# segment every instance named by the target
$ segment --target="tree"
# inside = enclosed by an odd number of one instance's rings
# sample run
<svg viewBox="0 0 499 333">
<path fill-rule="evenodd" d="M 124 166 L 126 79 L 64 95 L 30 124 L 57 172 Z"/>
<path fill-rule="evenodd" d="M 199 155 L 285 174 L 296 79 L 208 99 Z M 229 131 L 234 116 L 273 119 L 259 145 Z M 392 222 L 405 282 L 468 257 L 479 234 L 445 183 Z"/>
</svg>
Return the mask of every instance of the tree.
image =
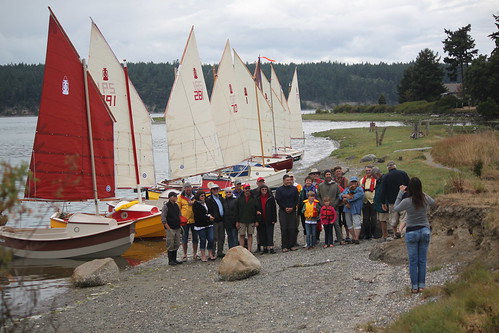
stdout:
<svg viewBox="0 0 499 333">
<path fill-rule="evenodd" d="M 378 99 L 378 104 L 381 105 L 385 105 L 387 104 L 386 99 L 384 95 L 385 94 L 381 94 L 379 98 Z"/>
<path fill-rule="evenodd" d="M 489 35 L 489 36 L 495 43 L 495 48 L 492 52 L 492 54 L 498 53 L 497 52 L 498 49 L 499 51 L 499 12 L 498 15 L 493 15 L 494 18 L 496 22 L 495 23 L 497 30 L 497 31 Z"/>
<path fill-rule="evenodd" d="M 466 93 L 469 94 L 474 104 L 479 104 L 484 102 L 490 97 L 498 106 L 499 104 L 499 82 L 499 54 L 497 46 L 498 44 L 499 31 L 497 31 L 489 35 L 496 45 L 496 49 L 492 53 L 490 57 L 482 55 L 475 59 L 465 73 L 465 78 L 467 83 L 466 88 Z M 496 26 L 499 30 L 499 15 L 493 15 L 496 21 Z M 481 110 L 493 110 L 493 107 L 488 107 L 492 104 L 490 102 Z M 491 112 L 486 111 L 487 114 Z"/>
<path fill-rule="evenodd" d="M 448 65 L 447 70 L 451 79 L 457 82 L 458 74 L 458 68 L 463 88 L 463 92 L 465 87 L 464 74 L 465 70 L 471 63 L 479 51 L 475 48 L 475 43 L 469 34 L 471 30 L 471 25 L 470 24 L 455 31 L 444 29 L 444 32 L 447 34 L 447 38 L 443 41 L 444 46 L 444 50 L 449 56 L 444 58 L 444 62 Z"/>
<path fill-rule="evenodd" d="M 440 63 L 439 64 L 440 57 L 431 50 L 427 48 L 419 52 L 414 64 L 406 69 L 400 84 L 398 87 L 399 101 L 401 103 L 410 101 L 425 100 L 429 102 L 437 100 L 446 90 L 442 83 L 444 71 Z"/>
</svg>

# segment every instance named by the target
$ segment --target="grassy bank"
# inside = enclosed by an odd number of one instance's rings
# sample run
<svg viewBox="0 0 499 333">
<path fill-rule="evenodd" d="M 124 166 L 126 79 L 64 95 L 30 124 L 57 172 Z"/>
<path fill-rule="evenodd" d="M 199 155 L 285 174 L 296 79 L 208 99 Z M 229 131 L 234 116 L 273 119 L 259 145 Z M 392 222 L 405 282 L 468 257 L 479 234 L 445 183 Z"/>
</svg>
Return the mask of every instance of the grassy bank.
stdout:
<svg viewBox="0 0 499 333">
<path fill-rule="evenodd" d="M 457 280 L 446 285 L 431 287 L 424 291 L 423 297 L 443 296 L 436 302 L 431 302 L 416 308 L 402 316 L 387 328 L 382 330 L 371 328 L 372 332 L 433 332 L 499 332 L 499 271 L 493 272 L 480 265 L 474 265 L 467 268 Z"/>
<path fill-rule="evenodd" d="M 499 179 L 499 133 L 491 131 L 475 131 L 470 127 L 454 127 L 452 132 L 450 126 L 431 126 L 429 135 L 416 140 L 410 138 L 412 127 L 391 127 L 387 128 L 382 145 L 375 146 L 376 134 L 366 129 L 333 130 L 316 134 L 340 141 L 341 148 L 333 152 L 334 157 L 343 160 L 345 164 L 359 167 L 369 163 L 358 162 L 364 155 L 373 154 L 386 160 L 382 163 L 376 163 L 382 171 L 386 171 L 386 161 L 390 160 L 396 161 L 398 168 L 407 171 L 410 176 L 416 176 L 422 179 L 425 192 L 433 196 L 439 196 L 439 200 L 463 206 L 473 205 L 495 208 L 499 202 L 496 195 Z M 423 296 L 434 301 L 415 308 L 401 316 L 387 328 L 380 328 L 370 323 L 360 326 L 363 331 L 378 332 L 499 332 L 499 273 L 493 263 L 485 262 L 484 266 L 474 264 L 462 272 L 457 280 L 443 286 L 431 286 L 424 291 Z M 404 149 L 432 147 L 432 149 L 421 151 L 408 151 Z M 488 222 L 491 235 L 497 222 Z M 498 241 L 492 235 L 490 241 Z M 428 159 L 433 158 L 440 166 Z M 408 290 L 408 297 L 413 297 Z M 449 169 L 454 167 L 458 172 Z"/>
</svg>

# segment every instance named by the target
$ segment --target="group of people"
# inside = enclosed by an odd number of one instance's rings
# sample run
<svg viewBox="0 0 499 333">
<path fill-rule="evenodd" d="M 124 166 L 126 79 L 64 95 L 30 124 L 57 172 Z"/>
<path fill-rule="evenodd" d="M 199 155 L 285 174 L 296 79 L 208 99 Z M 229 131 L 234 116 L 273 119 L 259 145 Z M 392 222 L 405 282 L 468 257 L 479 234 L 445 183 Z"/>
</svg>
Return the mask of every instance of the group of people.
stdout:
<svg viewBox="0 0 499 333">
<path fill-rule="evenodd" d="M 186 182 L 181 195 L 170 192 L 162 210 L 162 220 L 165 225 L 169 264 L 175 265 L 187 260 L 187 249 L 190 232 L 192 239 L 193 259 L 198 259 L 198 243 L 202 262 L 225 256 L 223 251 L 226 237 L 229 249 L 240 244 L 252 252 L 254 235 L 256 234 L 257 251 L 264 253 L 274 253 L 274 227 L 279 221 L 282 252 L 298 250 L 298 227 L 301 221 L 304 235 L 304 247 L 311 250 L 316 246 L 324 229 L 324 248 L 333 247 L 335 242 L 340 245 L 359 244 L 361 239 L 381 238 L 386 241 L 405 235 L 408 252 L 412 292 L 420 292 L 425 288 L 426 258 L 430 236 L 429 222 L 427 216 L 428 207 L 434 203 L 433 199 L 422 192 L 422 182 L 416 177 L 410 179 L 406 172 L 397 169 L 395 162 L 391 161 L 387 164 L 388 172 L 383 175 L 378 167 L 366 166 L 362 177 L 351 176 L 348 180 L 340 166 L 322 172 L 314 168 L 305 179 L 303 186 L 295 182 L 293 173 L 284 174 L 282 186 L 277 188 L 274 195 L 261 176 L 257 179 L 256 188 L 252 189 L 250 184 L 242 184 L 236 181 L 235 186 L 221 190 L 215 183 L 210 184 L 208 194 L 201 190 L 194 192 L 191 184 Z M 182 261 L 177 261 L 177 252 L 182 243 Z M 333 229 L 336 237 L 334 242 Z"/>
</svg>

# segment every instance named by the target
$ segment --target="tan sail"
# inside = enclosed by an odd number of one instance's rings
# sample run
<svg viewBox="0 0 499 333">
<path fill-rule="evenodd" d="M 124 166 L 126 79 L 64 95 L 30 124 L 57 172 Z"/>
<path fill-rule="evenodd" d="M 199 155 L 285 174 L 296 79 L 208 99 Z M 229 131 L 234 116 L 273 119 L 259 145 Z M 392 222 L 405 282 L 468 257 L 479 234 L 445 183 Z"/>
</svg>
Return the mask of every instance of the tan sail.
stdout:
<svg viewBox="0 0 499 333">
<path fill-rule="evenodd" d="M 192 28 L 178 69 L 165 112 L 170 170 L 170 180 L 178 179 L 209 172 L 223 168 L 226 164 L 223 157 L 211 111 L 211 106 L 208 96 L 194 32 L 194 28 Z"/>
<path fill-rule="evenodd" d="M 124 69 L 95 23 L 91 23 L 91 35 L 89 53 L 89 71 L 94 78 L 106 102 L 117 121 L 114 128 L 116 187 L 121 188 L 132 188 L 153 186 L 156 181 L 155 176 L 151 126 L 151 117 L 135 88 L 127 76 Z"/>
<path fill-rule="evenodd" d="M 303 130 L 301 108 L 300 97 L 297 70 L 295 69 L 289 93 L 287 103 L 291 114 L 291 118 L 290 123 L 291 123 L 290 130 L 291 138 L 297 138 L 301 139 L 304 138 L 304 134 Z"/>
<path fill-rule="evenodd" d="M 218 67 L 211 97 L 211 102 L 213 117 L 220 145 L 226 165 L 233 165 L 250 158 L 249 147 L 246 137 L 244 111 L 240 109 L 237 89 L 235 77 L 233 60 L 229 41 L 227 41 L 223 54 Z"/>
</svg>

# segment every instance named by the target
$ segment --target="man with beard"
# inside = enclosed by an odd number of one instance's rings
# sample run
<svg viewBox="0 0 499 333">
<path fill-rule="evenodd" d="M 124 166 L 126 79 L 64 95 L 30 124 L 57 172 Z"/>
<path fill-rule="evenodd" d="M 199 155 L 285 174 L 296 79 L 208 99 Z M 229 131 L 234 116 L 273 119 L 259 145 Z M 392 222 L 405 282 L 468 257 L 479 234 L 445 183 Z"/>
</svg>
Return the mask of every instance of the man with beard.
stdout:
<svg viewBox="0 0 499 333">
<path fill-rule="evenodd" d="M 318 199 L 321 205 L 324 205 L 324 198 L 329 197 L 331 201 L 331 205 L 336 208 L 339 204 L 339 194 L 341 193 L 340 186 L 332 179 L 332 175 L 331 170 L 324 170 L 324 178 L 325 178 L 323 182 L 319 184 L 318 189 Z M 341 245 L 344 245 L 345 243 L 342 236 L 341 229 L 339 223 L 334 223 L 333 225 L 335 230 L 336 236 Z"/>
</svg>

